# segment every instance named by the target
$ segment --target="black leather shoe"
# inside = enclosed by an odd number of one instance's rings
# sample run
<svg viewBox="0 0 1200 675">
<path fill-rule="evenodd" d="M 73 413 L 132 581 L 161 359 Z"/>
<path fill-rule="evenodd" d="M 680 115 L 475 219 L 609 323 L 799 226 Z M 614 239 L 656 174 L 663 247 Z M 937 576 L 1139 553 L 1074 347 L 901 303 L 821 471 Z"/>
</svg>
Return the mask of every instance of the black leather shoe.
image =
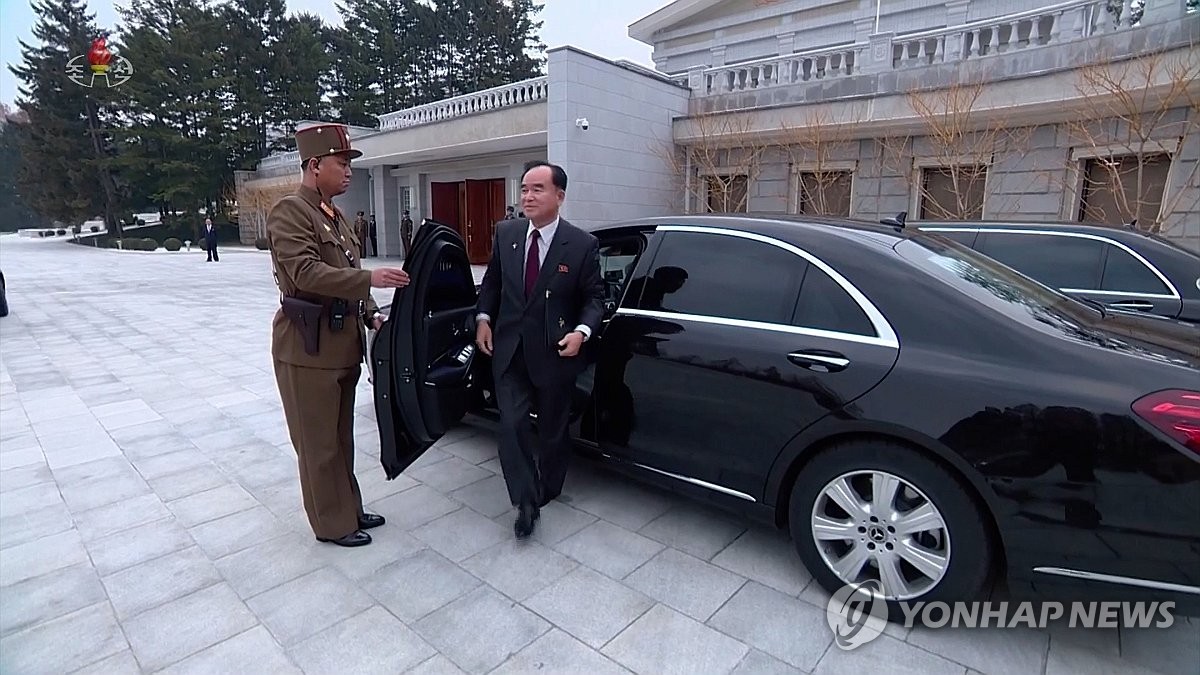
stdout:
<svg viewBox="0 0 1200 675">
<path fill-rule="evenodd" d="M 540 516 L 539 509 L 531 504 L 520 506 L 517 517 L 514 523 L 514 533 L 518 539 L 524 539 L 532 534 L 536 522 Z"/>
<path fill-rule="evenodd" d="M 372 541 L 371 536 L 360 529 L 350 534 L 337 539 L 329 539 L 317 537 L 318 542 L 331 543 L 345 547 L 355 547 L 369 545 Z"/>
<path fill-rule="evenodd" d="M 365 513 L 357 519 L 360 530 L 366 530 L 384 525 L 386 521 L 384 517 L 380 515 L 368 513 Z"/>
</svg>

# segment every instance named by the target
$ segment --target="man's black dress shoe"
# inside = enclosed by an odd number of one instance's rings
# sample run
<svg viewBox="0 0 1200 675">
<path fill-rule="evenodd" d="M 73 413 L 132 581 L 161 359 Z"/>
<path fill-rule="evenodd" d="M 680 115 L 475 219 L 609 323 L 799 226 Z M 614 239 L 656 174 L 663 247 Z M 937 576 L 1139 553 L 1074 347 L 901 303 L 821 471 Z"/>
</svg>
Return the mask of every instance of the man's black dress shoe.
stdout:
<svg viewBox="0 0 1200 675">
<path fill-rule="evenodd" d="M 384 516 L 369 513 L 365 513 L 358 518 L 358 525 L 361 530 L 365 530 L 381 526 L 386 522 Z"/>
<path fill-rule="evenodd" d="M 337 539 L 329 539 L 317 537 L 318 542 L 332 543 L 344 547 L 355 547 L 369 545 L 372 541 L 371 536 L 360 529 L 350 534 Z"/>
<path fill-rule="evenodd" d="M 520 506 L 517 517 L 514 523 L 514 533 L 518 539 L 524 539 L 531 535 L 534 529 L 534 525 L 540 516 L 539 508 L 531 504 Z"/>
</svg>

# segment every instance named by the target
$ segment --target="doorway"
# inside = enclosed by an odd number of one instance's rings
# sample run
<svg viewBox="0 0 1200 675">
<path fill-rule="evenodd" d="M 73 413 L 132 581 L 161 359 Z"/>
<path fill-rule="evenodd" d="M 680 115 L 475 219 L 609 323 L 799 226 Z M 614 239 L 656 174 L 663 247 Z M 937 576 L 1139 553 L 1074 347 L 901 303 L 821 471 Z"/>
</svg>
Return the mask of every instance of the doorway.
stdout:
<svg viewBox="0 0 1200 675">
<path fill-rule="evenodd" d="M 455 228 L 466 243 L 469 261 L 473 264 L 486 264 L 491 257 L 494 224 L 504 217 L 506 203 L 505 178 L 448 182 L 431 182 L 431 213 L 434 220 Z"/>
</svg>

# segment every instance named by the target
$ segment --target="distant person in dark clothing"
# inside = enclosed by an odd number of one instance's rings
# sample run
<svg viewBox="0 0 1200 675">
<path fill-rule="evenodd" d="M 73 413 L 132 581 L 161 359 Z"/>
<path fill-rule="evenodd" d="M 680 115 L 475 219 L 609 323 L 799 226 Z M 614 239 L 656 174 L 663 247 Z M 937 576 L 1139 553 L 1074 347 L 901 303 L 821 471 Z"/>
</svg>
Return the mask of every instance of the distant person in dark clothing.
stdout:
<svg viewBox="0 0 1200 675">
<path fill-rule="evenodd" d="M 218 241 L 217 232 L 211 218 L 205 218 L 205 228 L 203 233 L 205 246 L 208 256 L 206 262 L 219 262 L 219 256 L 217 248 Z"/>
<path fill-rule="evenodd" d="M 378 257 L 379 253 L 377 239 L 377 222 L 374 214 L 371 214 L 369 222 L 369 237 L 371 245 L 371 253 L 372 257 Z"/>
</svg>

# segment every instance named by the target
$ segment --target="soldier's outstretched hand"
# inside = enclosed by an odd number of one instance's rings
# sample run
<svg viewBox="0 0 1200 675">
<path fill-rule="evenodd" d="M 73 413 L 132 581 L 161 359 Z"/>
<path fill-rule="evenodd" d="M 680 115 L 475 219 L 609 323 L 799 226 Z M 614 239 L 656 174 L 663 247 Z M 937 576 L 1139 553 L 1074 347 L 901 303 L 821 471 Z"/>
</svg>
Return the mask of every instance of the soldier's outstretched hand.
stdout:
<svg viewBox="0 0 1200 675">
<path fill-rule="evenodd" d="M 371 286 L 378 288 L 401 288 L 407 286 L 410 280 L 408 275 L 404 270 L 395 268 L 377 268 L 371 271 Z"/>
</svg>

